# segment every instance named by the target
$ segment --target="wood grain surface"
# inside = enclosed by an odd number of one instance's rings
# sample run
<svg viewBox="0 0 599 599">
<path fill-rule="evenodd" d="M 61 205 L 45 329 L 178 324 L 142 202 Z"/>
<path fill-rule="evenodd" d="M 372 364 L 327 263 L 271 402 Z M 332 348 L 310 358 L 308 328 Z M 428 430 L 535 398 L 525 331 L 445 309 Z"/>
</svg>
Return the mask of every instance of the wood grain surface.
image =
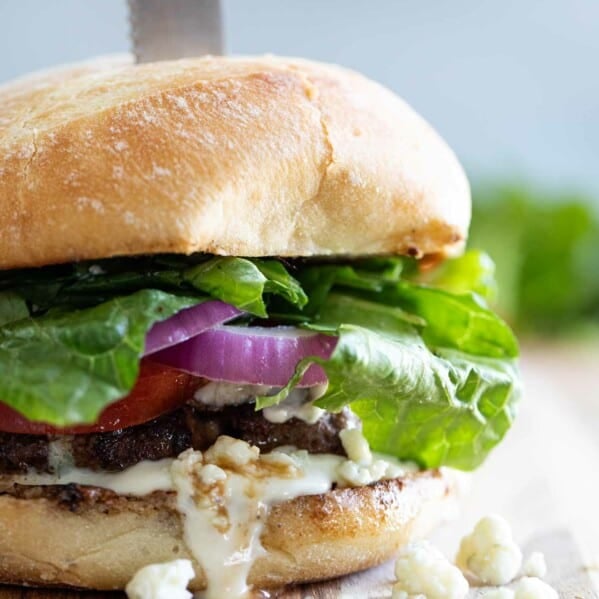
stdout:
<svg viewBox="0 0 599 599">
<path fill-rule="evenodd" d="M 525 556 L 534 551 L 544 551 L 548 567 L 547 581 L 559 591 L 560 599 L 598 599 L 599 557 L 599 478 L 596 471 L 599 460 L 599 388 L 596 372 L 599 361 L 599 347 L 594 344 L 586 346 L 536 346 L 525 348 L 523 364 L 526 391 L 519 418 L 506 441 L 475 475 L 473 490 L 460 518 L 442 528 L 432 539 L 449 557 L 454 555 L 460 538 L 481 516 L 493 511 L 502 514 L 511 522 L 517 539 L 523 545 Z M 392 563 L 342 579 L 270 593 L 256 594 L 264 599 L 377 599 L 390 597 L 393 574 Z M 0 599 L 122 599 L 124 594 L 41 590 L 6 587 L 0 590 Z M 480 598 L 484 589 L 472 589 L 468 599 Z"/>
</svg>

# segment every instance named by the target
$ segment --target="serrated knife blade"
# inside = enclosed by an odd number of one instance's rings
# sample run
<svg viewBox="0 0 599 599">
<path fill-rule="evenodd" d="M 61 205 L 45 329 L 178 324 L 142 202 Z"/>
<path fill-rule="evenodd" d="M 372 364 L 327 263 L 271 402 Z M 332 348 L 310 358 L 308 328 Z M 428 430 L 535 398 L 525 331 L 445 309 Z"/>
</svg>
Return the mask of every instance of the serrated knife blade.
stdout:
<svg viewBox="0 0 599 599">
<path fill-rule="evenodd" d="M 128 0 L 130 14 L 131 34 L 136 62 L 149 62 L 213 54 L 222 54 L 224 51 L 221 0 Z"/>
</svg>

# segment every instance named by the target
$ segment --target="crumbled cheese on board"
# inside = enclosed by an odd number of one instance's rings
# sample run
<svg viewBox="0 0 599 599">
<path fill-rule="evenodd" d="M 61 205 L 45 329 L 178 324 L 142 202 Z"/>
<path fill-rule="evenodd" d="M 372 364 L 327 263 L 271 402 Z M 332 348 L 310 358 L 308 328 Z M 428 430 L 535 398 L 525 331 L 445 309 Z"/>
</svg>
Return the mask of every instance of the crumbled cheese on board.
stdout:
<svg viewBox="0 0 599 599">
<path fill-rule="evenodd" d="M 547 567 L 544 554 L 540 552 L 533 552 L 524 563 L 522 570 L 523 574 L 530 577 L 543 578 L 547 572 Z"/>
<path fill-rule="evenodd" d="M 419 541 L 403 548 L 398 555 L 395 567 L 395 573 L 397 581 L 394 587 L 394 597 L 399 597 L 402 591 L 409 596 L 423 594 L 428 599 L 464 599 L 468 593 L 469 587 L 467 580 L 459 569 L 449 562 L 441 552 L 427 541 Z"/>
<path fill-rule="evenodd" d="M 532 577 L 522 577 L 517 583 L 514 590 L 515 592 L 514 599 L 558 599 L 558 592 L 546 583 L 538 578 Z"/>
<path fill-rule="evenodd" d="M 478 522 L 472 532 L 462 539 L 456 559 L 456 563 L 462 571 L 474 577 L 484 584 L 501 585 L 509 583 L 517 576 L 522 564 L 522 552 L 513 539 L 511 528 L 505 519 L 496 515 L 491 515 L 483 518 Z"/>
<path fill-rule="evenodd" d="M 137 572 L 126 587 L 126 593 L 129 599 L 192 599 L 192 594 L 186 590 L 188 585 L 195 575 L 191 560 L 176 560 L 171 562 L 146 566 Z"/>
</svg>

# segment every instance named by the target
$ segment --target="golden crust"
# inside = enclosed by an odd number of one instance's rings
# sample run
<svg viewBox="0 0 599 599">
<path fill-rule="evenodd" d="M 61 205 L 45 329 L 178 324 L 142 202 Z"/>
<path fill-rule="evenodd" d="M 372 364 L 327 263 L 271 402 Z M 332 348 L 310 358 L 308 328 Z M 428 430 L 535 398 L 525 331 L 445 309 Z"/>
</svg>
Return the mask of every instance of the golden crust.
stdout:
<svg viewBox="0 0 599 599">
<path fill-rule="evenodd" d="M 76 512 L 61 506 L 55 499 L 18 497 L 7 494 L 0 496 L 0 582 L 44 586 L 67 586 L 107 590 L 123 588 L 137 570 L 145 565 L 190 557 L 182 538 L 182 526 L 171 495 L 163 493 L 146 498 L 117 497 L 90 502 Z M 428 471 L 402 479 L 383 481 L 367 487 L 338 489 L 323 495 L 301 497 L 271 508 L 261 540 L 267 554 L 255 561 L 248 580 L 256 587 L 267 587 L 330 578 L 361 570 L 388 560 L 400 546 L 426 533 L 441 520 L 458 493 L 458 485 L 451 472 Z M 196 563 L 197 576 L 193 584 L 193 591 L 204 587 L 202 572 Z"/>
<path fill-rule="evenodd" d="M 447 254 L 461 249 L 471 215 L 468 183 L 453 153 L 423 119 L 391 92 L 359 75 L 337 67 L 293 59 L 208 57 L 140 65 L 101 61 L 44 73 L 0 87 L 0 269 L 27 267 L 77 260 L 162 252 L 190 253 L 196 251 L 228 255 L 353 255 L 394 253 Z"/>
</svg>

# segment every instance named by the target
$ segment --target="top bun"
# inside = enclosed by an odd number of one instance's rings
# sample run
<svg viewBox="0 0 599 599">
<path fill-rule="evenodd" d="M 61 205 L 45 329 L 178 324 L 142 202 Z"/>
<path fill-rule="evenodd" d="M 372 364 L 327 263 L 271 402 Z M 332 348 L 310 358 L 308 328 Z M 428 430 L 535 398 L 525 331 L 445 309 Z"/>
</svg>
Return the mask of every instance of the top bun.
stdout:
<svg viewBox="0 0 599 599">
<path fill-rule="evenodd" d="M 0 87 L 0 270 L 125 255 L 204 252 L 240 256 L 285 256 L 398 254 L 453 254 L 462 248 L 470 218 L 470 196 L 467 180 L 454 154 L 426 122 L 393 93 L 361 76 L 339 67 L 300 60 L 269 57 L 250 58 L 208 57 L 135 65 L 128 59 L 107 58 L 40 73 Z"/>
</svg>

